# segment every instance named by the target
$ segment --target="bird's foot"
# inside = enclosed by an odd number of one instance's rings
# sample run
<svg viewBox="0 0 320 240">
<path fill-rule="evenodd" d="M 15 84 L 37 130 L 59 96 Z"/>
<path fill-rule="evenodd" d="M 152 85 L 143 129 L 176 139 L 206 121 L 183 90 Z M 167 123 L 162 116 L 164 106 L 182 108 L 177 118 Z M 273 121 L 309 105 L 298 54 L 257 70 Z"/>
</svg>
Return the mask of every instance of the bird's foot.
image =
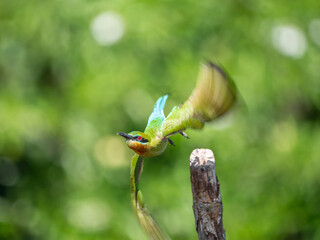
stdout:
<svg viewBox="0 0 320 240">
<path fill-rule="evenodd" d="M 178 133 L 182 134 L 181 135 L 188 139 L 190 139 L 187 134 L 182 131 Z"/>
<path fill-rule="evenodd" d="M 169 138 L 168 139 L 169 143 L 173 146 L 175 146 L 174 142 Z"/>
</svg>

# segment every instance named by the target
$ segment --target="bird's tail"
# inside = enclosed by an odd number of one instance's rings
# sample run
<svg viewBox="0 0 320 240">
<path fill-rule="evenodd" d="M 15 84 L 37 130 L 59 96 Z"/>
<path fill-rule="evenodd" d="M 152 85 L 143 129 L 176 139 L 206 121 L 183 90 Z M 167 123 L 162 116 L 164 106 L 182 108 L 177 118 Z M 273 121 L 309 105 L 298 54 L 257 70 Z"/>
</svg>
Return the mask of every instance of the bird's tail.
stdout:
<svg viewBox="0 0 320 240">
<path fill-rule="evenodd" d="M 142 172 L 143 158 L 136 153 L 132 159 L 131 166 L 130 182 L 131 192 L 131 198 L 132 206 L 136 213 L 141 225 L 148 235 L 152 240 L 169 240 L 170 238 L 163 232 L 161 230 L 145 206 L 142 194 L 138 187 L 139 180 L 141 172 Z"/>
<path fill-rule="evenodd" d="M 142 199 L 142 195 L 140 190 L 139 189 L 137 197 L 137 201 L 133 200 L 134 208 L 135 210 L 141 225 L 148 235 L 152 240 L 168 240 L 169 238 L 165 233 L 161 231 L 161 230 L 147 209 L 144 205 L 144 203 Z"/>
</svg>

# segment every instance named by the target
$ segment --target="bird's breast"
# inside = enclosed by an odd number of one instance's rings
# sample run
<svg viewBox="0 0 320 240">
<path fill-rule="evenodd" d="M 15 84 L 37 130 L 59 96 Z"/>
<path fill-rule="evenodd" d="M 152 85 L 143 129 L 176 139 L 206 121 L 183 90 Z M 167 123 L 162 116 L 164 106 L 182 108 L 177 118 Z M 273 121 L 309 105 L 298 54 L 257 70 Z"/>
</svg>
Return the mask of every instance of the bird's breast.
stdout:
<svg viewBox="0 0 320 240">
<path fill-rule="evenodd" d="M 166 149 L 167 143 L 168 142 L 167 139 L 155 138 L 150 142 L 150 144 L 148 148 L 148 155 L 152 156 L 156 156 L 160 154 Z"/>
</svg>

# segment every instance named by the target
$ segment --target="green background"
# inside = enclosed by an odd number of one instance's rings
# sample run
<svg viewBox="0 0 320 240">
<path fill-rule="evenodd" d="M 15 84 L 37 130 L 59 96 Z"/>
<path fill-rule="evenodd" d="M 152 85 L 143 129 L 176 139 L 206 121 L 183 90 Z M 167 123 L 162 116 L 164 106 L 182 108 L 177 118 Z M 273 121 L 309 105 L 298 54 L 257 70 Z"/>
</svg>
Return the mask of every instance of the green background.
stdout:
<svg viewBox="0 0 320 240">
<path fill-rule="evenodd" d="M 316 0 L 298 1 L 266 1 L 240 0 L 212 1 L 128 0 L 80 1 L 0 0 L 0 239 L 88 240 L 93 239 L 147 239 L 131 209 L 129 189 L 129 163 L 133 153 L 116 133 L 143 130 L 157 98 L 166 93 L 170 93 L 165 112 L 166 116 L 173 106 L 186 100 L 195 84 L 200 62 L 206 58 L 222 64 L 234 79 L 242 98 L 233 114 L 207 126 L 202 131 L 188 130 L 190 141 L 180 136 L 171 137 L 177 147 L 168 146 L 164 154 L 146 160 L 141 181 L 141 188 L 148 206 L 154 217 L 173 239 L 197 239 L 192 208 L 192 199 L 189 175 L 189 156 L 194 148 L 211 148 L 215 153 L 217 172 L 220 181 L 224 211 L 223 221 L 227 239 L 320 239 L 320 45 L 314 39 L 320 32 L 310 32 L 310 22 L 319 17 L 320 2 Z M 120 40 L 110 45 L 100 45 L 91 32 L 92 21 L 102 12 L 115 12 L 123 19 L 124 33 Z M 306 46 L 302 56 L 288 56 L 277 50 L 272 39 L 273 29 L 278 26 L 292 26 L 304 36 Z"/>
</svg>

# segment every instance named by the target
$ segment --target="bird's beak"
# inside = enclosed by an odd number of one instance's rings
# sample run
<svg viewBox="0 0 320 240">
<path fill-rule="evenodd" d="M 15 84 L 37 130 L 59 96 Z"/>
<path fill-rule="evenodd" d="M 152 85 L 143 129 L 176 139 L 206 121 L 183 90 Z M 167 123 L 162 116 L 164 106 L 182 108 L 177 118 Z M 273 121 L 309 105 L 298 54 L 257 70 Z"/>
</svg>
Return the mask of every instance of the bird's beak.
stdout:
<svg viewBox="0 0 320 240">
<path fill-rule="evenodd" d="M 132 139 L 132 136 L 129 135 L 125 133 L 121 132 L 117 133 L 117 135 L 119 135 L 125 138 L 126 138 L 126 140 Z"/>
</svg>

